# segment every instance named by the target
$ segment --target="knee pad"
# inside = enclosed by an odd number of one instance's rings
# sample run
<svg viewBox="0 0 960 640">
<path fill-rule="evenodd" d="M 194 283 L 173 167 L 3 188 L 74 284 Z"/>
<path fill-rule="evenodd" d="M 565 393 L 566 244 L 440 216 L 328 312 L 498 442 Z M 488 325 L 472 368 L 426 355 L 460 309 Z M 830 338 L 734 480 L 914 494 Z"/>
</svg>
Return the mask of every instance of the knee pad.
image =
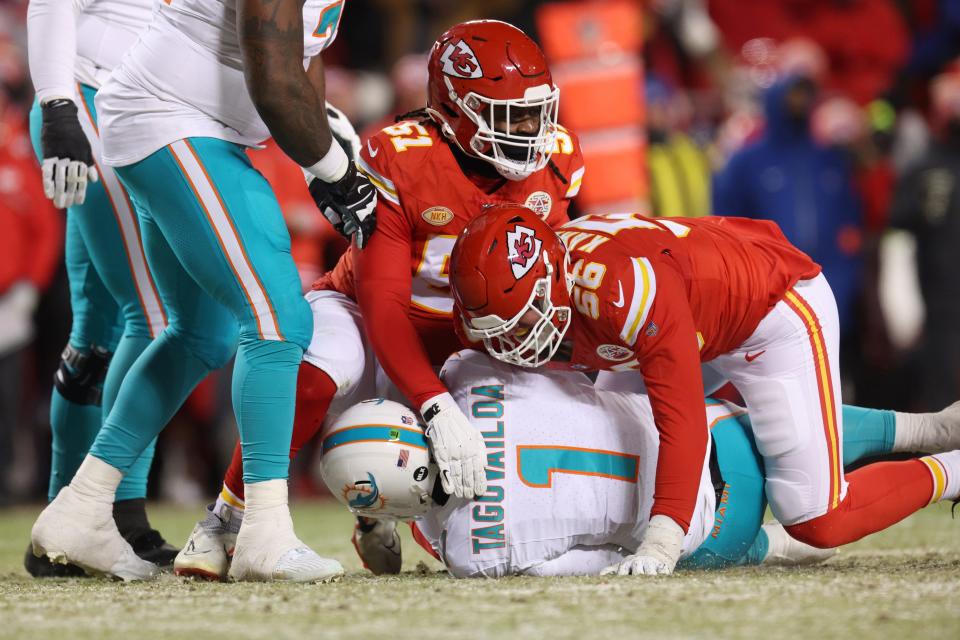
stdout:
<svg viewBox="0 0 960 640">
<path fill-rule="evenodd" d="M 79 351 L 68 344 L 62 353 L 60 364 L 54 378 L 54 386 L 64 398 L 75 404 L 100 406 L 101 402 L 103 384 L 112 353 L 100 347 L 92 346 L 90 352 L 86 353 Z"/>
</svg>

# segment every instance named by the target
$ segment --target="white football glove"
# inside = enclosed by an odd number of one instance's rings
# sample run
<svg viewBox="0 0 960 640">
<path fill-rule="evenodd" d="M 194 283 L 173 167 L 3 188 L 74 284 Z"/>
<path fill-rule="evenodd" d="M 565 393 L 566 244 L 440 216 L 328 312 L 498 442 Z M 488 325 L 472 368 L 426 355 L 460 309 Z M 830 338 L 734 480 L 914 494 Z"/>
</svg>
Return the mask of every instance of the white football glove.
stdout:
<svg viewBox="0 0 960 640">
<path fill-rule="evenodd" d="M 421 406 L 420 412 L 427 424 L 425 435 L 431 442 L 435 459 L 439 470 L 443 490 L 447 493 L 470 500 L 486 493 L 486 447 L 480 433 L 474 429 L 449 393 L 444 393 L 433 397 Z"/>
<path fill-rule="evenodd" d="M 608 567 L 602 571 L 600 575 L 668 575 L 672 573 L 682 552 L 682 543 L 685 535 L 681 527 L 672 519 L 663 515 L 655 515 L 651 519 L 642 542 L 637 551 L 617 564 Z"/>
<path fill-rule="evenodd" d="M 397 529 L 397 521 L 389 520 L 375 520 L 358 516 L 352 539 L 353 544 L 365 567 L 369 569 L 374 575 L 399 574 L 402 566 L 401 542 Z"/>
<path fill-rule="evenodd" d="M 344 113 L 326 101 L 325 105 L 331 133 L 340 144 L 350 159 L 355 161 L 359 156 L 361 145 L 361 141 L 353 125 Z"/>
</svg>

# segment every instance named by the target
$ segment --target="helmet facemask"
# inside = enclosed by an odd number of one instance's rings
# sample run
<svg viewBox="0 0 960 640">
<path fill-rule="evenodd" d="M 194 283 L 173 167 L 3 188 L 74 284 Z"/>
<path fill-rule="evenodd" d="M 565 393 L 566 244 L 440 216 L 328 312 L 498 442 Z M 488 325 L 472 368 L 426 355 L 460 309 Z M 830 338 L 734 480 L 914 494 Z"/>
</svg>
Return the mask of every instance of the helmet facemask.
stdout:
<svg viewBox="0 0 960 640">
<path fill-rule="evenodd" d="M 492 164 L 503 177 L 512 180 L 522 180 L 545 167 L 549 161 L 555 146 L 558 128 L 557 122 L 559 99 L 559 88 L 546 84 L 526 89 L 523 99 L 496 99 L 488 98 L 471 91 L 461 98 L 456 96 L 455 101 L 464 113 L 476 126 L 477 130 L 470 140 L 468 152 Z M 538 130 L 535 134 L 510 133 L 510 124 L 528 110 L 535 110 L 537 114 Z M 451 95 L 456 94 L 448 78 L 444 78 Z"/>
<path fill-rule="evenodd" d="M 506 321 L 494 314 L 471 319 L 463 325 L 470 340 L 482 340 L 488 353 L 495 358 L 509 364 L 530 368 L 537 368 L 549 362 L 558 350 L 571 322 L 571 310 L 569 306 L 554 305 L 552 297 L 552 280 L 554 269 L 545 251 L 542 255 L 547 268 L 545 276 L 536 280 L 527 302 L 515 316 Z M 520 322 L 529 313 L 537 317 L 531 326 L 520 326 Z"/>
</svg>

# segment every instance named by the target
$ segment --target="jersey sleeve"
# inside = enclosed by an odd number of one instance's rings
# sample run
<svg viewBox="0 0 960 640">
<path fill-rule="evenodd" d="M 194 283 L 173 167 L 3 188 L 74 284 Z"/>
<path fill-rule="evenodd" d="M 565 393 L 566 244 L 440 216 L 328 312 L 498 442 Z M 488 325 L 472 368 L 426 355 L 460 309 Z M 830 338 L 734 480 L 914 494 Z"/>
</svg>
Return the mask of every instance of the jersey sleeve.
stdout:
<svg viewBox="0 0 960 640">
<path fill-rule="evenodd" d="M 552 208 L 546 219 L 547 223 L 555 229 L 569 222 L 569 207 L 573 198 L 579 193 L 585 170 L 584 161 L 578 138 L 574 133 L 560 126 L 556 145 L 551 161 L 556 170 L 560 174 L 556 179 L 561 183 L 558 190 L 562 196 Z"/>
<path fill-rule="evenodd" d="M 76 26 L 78 16 L 91 0 L 30 0 L 27 17 L 28 33 L 28 55 L 30 71 L 38 99 L 41 103 L 53 97 L 73 98 L 75 91 Z"/>
<path fill-rule="evenodd" d="M 708 440 L 698 339 L 683 280 L 673 267 L 662 262 L 655 266 L 645 258 L 632 258 L 633 284 L 630 295 L 622 301 L 626 312 L 619 327 L 621 341 L 634 349 L 646 385 L 660 441 L 653 504 L 651 516 L 660 514 L 671 518 L 687 531 L 695 508 Z"/>
<path fill-rule="evenodd" d="M 390 174 L 390 164 L 387 158 L 388 151 L 379 145 L 382 141 L 379 135 L 369 139 L 361 151 L 358 165 L 378 189 L 377 228 L 366 248 L 356 254 L 356 292 L 368 339 L 380 364 L 393 382 L 416 409 L 427 400 L 447 390 L 432 368 L 429 357 L 409 315 L 412 281 L 409 267 L 413 248 L 413 225 L 401 208 L 399 195 Z"/>
</svg>

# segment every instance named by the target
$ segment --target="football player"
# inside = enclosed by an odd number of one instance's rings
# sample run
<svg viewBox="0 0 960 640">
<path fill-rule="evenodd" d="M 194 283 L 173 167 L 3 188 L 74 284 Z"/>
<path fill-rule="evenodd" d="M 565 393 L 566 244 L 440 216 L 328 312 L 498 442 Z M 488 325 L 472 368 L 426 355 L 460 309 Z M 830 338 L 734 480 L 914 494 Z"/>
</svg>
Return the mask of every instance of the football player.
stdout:
<svg viewBox="0 0 960 640">
<path fill-rule="evenodd" d="M 837 311 L 830 288 L 815 262 L 788 243 L 774 223 L 732 218 L 657 220 L 629 214 L 587 216 L 567 224 L 558 234 L 526 208 L 504 206 L 478 214 L 460 235 L 451 258 L 452 287 L 467 338 L 480 342 L 492 356 L 515 365 L 534 368 L 552 362 L 576 368 L 633 373 L 626 381 L 645 382 L 661 443 L 651 520 L 642 543 L 620 569 L 635 574 L 670 574 L 679 558 L 696 506 L 698 479 L 709 439 L 704 424 L 702 361 L 713 378 L 731 380 L 750 410 L 752 432 L 765 469 L 766 493 L 772 512 L 795 539 L 820 548 L 840 546 L 887 527 L 935 500 L 960 494 L 960 431 L 943 424 L 930 428 L 907 424 L 897 429 L 892 451 L 947 451 L 932 457 L 864 467 L 845 476 L 843 466 L 843 431 L 837 363 L 838 341 Z"/>
<path fill-rule="evenodd" d="M 288 511 L 287 482 L 297 369 L 314 328 L 309 307 L 302 297 L 298 274 L 289 252 L 289 236 L 272 189 L 251 164 L 243 149 L 269 137 L 308 174 L 311 194 L 336 227 L 362 247 L 374 231 L 375 190 L 332 138 L 324 107 L 324 70 L 320 53 L 334 40 L 343 9 L 343 0 L 177 0 L 157 4 L 153 20 L 96 95 L 104 163 L 114 167 L 137 206 L 148 257 L 170 324 L 142 355 L 127 376 L 113 408 L 70 485 L 44 510 L 33 529 L 33 551 L 76 563 L 90 571 L 134 580 L 155 576 L 156 566 L 139 559 L 107 520 L 118 482 L 194 387 L 211 369 L 221 366 L 236 352 L 232 395 L 245 459 L 244 477 L 250 508 L 237 540 L 231 576 L 239 580 L 319 581 L 341 574 L 342 568 L 337 561 L 321 558 L 297 538 Z"/>
<path fill-rule="evenodd" d="M 307 297 L 314 312 L 314 335 L 298 377 L 297 409 L 291 455 L 316 433 L 327 414 L 335 415 L 360 400 L 376 395 L 377 361 L 410 405 L 421 411 L 438 462 L 459 451 L 476 452 L 441 477 L 443 488 L 457 496 L 472 497 L 484 491 L 482 442 L 435 372 L 459 345 L 451 319 L 453 303 L 449 287 L 449 256 L 457 235 L 475 213 L 489 204 L 523 202 L 551 227 L 566 223 L 569 202 L 578 192 L 583 175 L 583 162 L 576 137 L 557 124 L 558 93 L 542 52 L 523 32 L 506 23 L 486 20 L 458 24 L 440 36 L 429 55 L 428 109 L 412 114 L 365 141 L 358 165 L 378 189 L 378 231 L 364 251 L 349 250 L 330 274 L 318 281 Z M 197 525 L 174 566 L 178 574 L 217 577 L 225 574 L 236 526 L 243 516 L 243 464 L 238 447 L 218 499 L 205 520 Z"/>
<path fill-rule="evenodd" d="M 42 166 L 45 193 L 58 208 L 67 208 L 65 249 L 72 314 L 71 332 L 54 379 L 51 406 L 52 455 L 48 497 L 52 501 L 78 469 L 116 398 L 120 383 L 136 358 L 166 325 L 165 314 L 141 244 L 139 224 L 127 193 L 112 169 L 101 162 L 97 117 L 93 95 L 151 19 L 153 0 L 78 0 L 71 2 L 31 0 L 28 10 L 28 54 L 37 98 L 30 115 L 31 135 Z M 118 530 L 141 558 L 169 567 L 177 551 L 148 523 L 144 503 L 154 448 L 152 440 L 132 465 L 117 488 L 114 516 Z M 24 560 L 27 571 L 36 577 L 84 574 L 78 566 L 53 564 L 45 557 L 36 557 L 29 548 Z"/>
<path fill-rule="evenodd" d="M 473 350 L 451 356 L 441 376 L 488 444 L 488 492 L 472 503 L 435 491 L 436 472 L 414 413 L 397 403 L 381 400 L 366 401 L 344 412 L 323 434 L 320 472 L 331 490 L 352 512 L 378 518 L 372 531 L 360 538 L 357 546 L 365 563 L 376 573 L 399 573 L 400 549 L 393 519 L 416 520 L 413 535 L 457 577 L 499 577 L 509 575 L 595 575 L 609 567 L 619 570 L 644 539 L 654 501 L 654 486 L 660 446 L 650 402 L 644 394 L 599 389 L 581 373 L 554 371 L 533 372 L 501 363 Z M 790 538 L 779 523 L 762 525 L 766 505 L 762 459 L 753 442 L 746 410 L 708 398 L 705 403 L 708 455 L 697 470 L 695 503 L 690 526 L 682 540 L 679 567 L 716 568 L 740 564 L 804 564 L 829 558 L 834 550 L 819 550 Z M 895 412 L 842 407 L 851 428 L 843 436 L 850 447 L 844 463 L 884 452 L 889 434 L 900 418 Z M 957 428 L 960 414 L 942 417 Z"/>
</svg>

